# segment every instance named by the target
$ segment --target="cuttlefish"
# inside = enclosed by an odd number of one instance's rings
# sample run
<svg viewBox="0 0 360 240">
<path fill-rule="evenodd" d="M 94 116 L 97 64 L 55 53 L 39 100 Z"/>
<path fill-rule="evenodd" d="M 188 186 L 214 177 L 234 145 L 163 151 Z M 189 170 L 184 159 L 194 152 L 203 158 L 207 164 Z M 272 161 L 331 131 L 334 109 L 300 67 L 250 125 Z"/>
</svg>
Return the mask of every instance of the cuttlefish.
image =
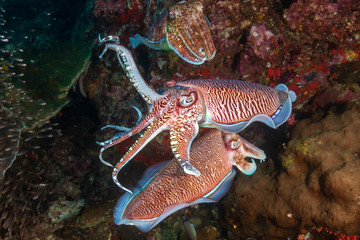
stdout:
<svg viewBox="0 0 360 240">
<path fill-rule="evenodd" d="M 201 2 L 197 1 L 192 2 L 182 1 L 174 5 L 164 12 L 150 28 L 144 38 L 137 33 L 134 37 L 130 37 L 130 42 L 133 48 L 135 48 L 140 44 L 144 44 L 152 49 L 161 50 L 173 50 L 184 60 L 192 64 L 201 64 L 206 60 L 210 60 L 215 56 L 216 50 L 211 35 L 209 22 L 203 12 L 203 6 Z"/>
<path fill-rule="evenodd" d="M 267 157 L 264 152 L 236 134 L 223 133 L 219 130 L 213 129 L 193 143 L 190 153 L 190 158 L 194 166 L 201 172 L 199 177 L 193 175 L 185 174 L 178 164 L 174 161 L 163 162 L 148 169 L 145 173 L 143 177 L 138 183 L 133 195 L 127 192 L 121 197 L 116 206 L 114 212 L 114 222 L 118 225 L 126 224 L 130 225 L 134 225 L 143 232 L 147 232 L 171 214 L 181 209 L 195 204 L 204 203 L 211 203 L 219 201 L 228 191 L 232 182 L 236 172 L 233 168 L 234 165 L 243 173 L 249 175 L 253 173 L 256 169 L 256 164 L 252 158 L 263 160 Z M 252 162 L 249 162 L 244 158 L 250 158 Z"/>
<path fill-rule="evenodd" d="M 144 146 L 161 132 L 166 130 L 170 130 L 170 146 L 178 163 L 185 173 L 197 176 L 201 175 L 200 171 L 191 163 L 189 156 L 192 142 L 197 135 L 200 127 L 216 128 L 227 133 L 238 133 L 252 123 L 256 121 L 264 123 L 270 127 L 275 128 L 287 121 L 291 113 L 292 103 L 296 98 L 296 94 L 288 89 L 284 84 L 280 84 L 274 88 L 259 84 L 239 80 L 219 79 L 207 79 L 189 80 L 178 82 L 167 88 L 165 92 L 160 94 L 153 90 L 142 77 L 129 50 L 116 42 L 114 43 L 106 43 L 101 58 L 108 49 L 114 50 L 122 67 L 134 86 L 149 106 L 149 112 L 140 123 L 131 129 L 106 141 L 98 143 L 102 146 L 99 156 L 101 161 L 108 166 L 113 166 L 102 159 L 102 154 L 104 150 L 144 130 L 142 134 L 113 169 L 113 181 L 125 191 L 132 192 L 120 184 L 117 179 L 118 173 Z M 108 42 L 107 37 L 99 42 Z M 121 130 L 121 126 L 116 128 Z"/>
</svg>

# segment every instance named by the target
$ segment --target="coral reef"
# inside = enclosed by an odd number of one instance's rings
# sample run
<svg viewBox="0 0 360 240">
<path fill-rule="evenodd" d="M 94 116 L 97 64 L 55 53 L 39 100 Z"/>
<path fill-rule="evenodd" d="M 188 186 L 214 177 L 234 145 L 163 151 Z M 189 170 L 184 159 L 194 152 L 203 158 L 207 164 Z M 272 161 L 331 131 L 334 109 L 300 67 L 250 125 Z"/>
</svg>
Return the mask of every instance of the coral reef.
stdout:
<svg viewBox="0 0 360 240">
<path fill-rule="evenodd" d="M 218 78 L 241 79 L 273 86 L 283 83 L 298 94 L 298 100 L 294 103 L 295 113 L 288 122 L 296 126 L 299 120 L 308 116 L 319 109 L 326 109 L 336 104 L 348 102 L 359 103 L 360 89 L 358 81 L 359 75 L 360 34 L 359 20 L 360 6 L 358 1 L 345 0 L 335 1 L 219 1 L 203 0 L 204 13 L 210 21 L 212 34 L 217 53 L 213 60 L 195 67 L 179 59 L 174 53 L 147 49 L 141 46 L 132 51 L 141 73 L 147 82 L 160 92 L 166 87 L 166 82 L 170 80 L 181 81 L 187 79 L 203 78 L 207 79 Z M 288 201 L 295 205 L 294 200 L 282 199 L 279 195 L 276 174 L 286 175 L 276 155 L 282 150 L 281 144 L 286 143 L 289 129 L 285 127 L 280 130 L 278 134 L 270 133 L 257 126 L 242 134 L 252 135 L 264 145 L 264 149 L 270 156 L 271 160 L 250 177 L 240 176 L 233 194 L 226 198 L 228 221 L 232 226 L 215 224 L 222 236 L 233 239 L 239 236 L 263 236 L 269 231 L 275 236 L 295 236 L 302 227 L 309 231 L 320 224 L 326 226 L 327 222 L 313 222 L 305 226 L 298 219 L 298 212 L 279 210 L 281 205 L 287 206 Z M 134 125 L 138 117 L 132 106 L 138 107 L 142 112 L 146 112 L 146 107 L 119 67 L 115 56 L 106 56 L 105 60 L 97 63 L 97 68 L 90 69 L 85 81 L 85 90 L 98 108 L 102 126 L 113 123 L 130 127 Z M 96 27 L 101 33 L 119 35 L 121 44 L 126 46 L 130 37 L 138 33 L 143 34 L 149 29 L 151 21 L 170 5 L 170 1 L 135 2 L 141 10 L 142 18 L 134 17 L 131 2 L 118 0 L 110 4 L 120 3 L 124 8 L 116 13 L 97 11 L 95 21 Z M 150 147 L 144 148 L 137 159 L 151 164 L 167 156 L 153 157 L 160 151 L 167 149 L 163 144 L 167 136 L 162 136 Z M 159 234 L 170 228 L 169 222 L 176 221 L 171 217 L 154 230 Z M 112 164 L 118 160 L 118 149 L 113 149 L 106 157 Z M 332 231 L 348 231 L 340 225 L 328 225 Z M 291 157 L 282 157 L 282 164 L 289 167 L 292 163 Z M 126 142 L 119 147 L 121 154 L 125 153 L 130 142 Z M 278 212 L 273 211 L 273 206 L 261 201 L 265 199 L 279 207 Z M 109 131 L 101 135 L 101 139 L 109 138 L 115 134 Z M 196 225 L 197 229 L 206 229 L 206 222 Z M 126 230 L 132 228 L 122 227 L 118 231 L 126 235 Z M 256 213 L 263 211 L 272 211 L 268 215 Z M 237 207 L 228 207 L 230 203 L 237 202 Z M 325 194 L 322 199 L 333 199 Z M 153 237 L 153 231 L 146 236 Z M 304 211 L 302 217 L 310 213 Z M 99 55 L 102 49 L 96 49 Z M 132 174 L 125 170 L 124 174 Z"/>
<path fill-rule="evenodd" d="M 247 1 L 239 3 L 238 1 L 203 1 L 204 11 L 210 21 L 212 34 L 217 53 L 213 60 L 196 67 L 190 65 L 178 59 L 173 54 L 160 51 L 137 49 L 136 53 L 143 59 L 140 64 L 144 66 L 145 73 L 150 69 L 155 87 L 159 87 L 169 79 L 178 80 L 197 78 L 218 78 L 242 79 L 274 86 L 280 83 L 287 83 L 291 90 L 297 91 L 298 99 L 296 109 L 301 112 L 310 113 L 319 107 L 327 107 L 335 103 L 359 100 L 359 85 L 355 82 L 350 83 L 342 78 L 343 69 L 349 69 L 348 65 L 357 65 L 360 54 L 359 34 L 360 30 L 359 18 L 360 6 L 358 1 L 344 0 L 339 2 L 325 1 L 295 1 L 285 7 L 285 1 Z M 149 18 L 139 19 L 131 18 L 130 22 L 119 26 L 120 22 L 112 22 L 104 32 L 118 35 L 123 43 L 128 41 L 128 37 L 140 32 L 144 33 L 150 26 Z M 155 10 L 153 5 L 142 4 L 142 9 L 146 9 L 146 15 L 150 12 L 156 16 L 165 7 L 159 4 Z M 100 22 L 105 18 L 100 15 L 98 18 Z M 356 74 L 354 67 L 351 73 Z"/>
<path fill-rule="evenodd" d="M 72 27 L 65 31 L 62 27 L 69 27 L 67 20 L 61 20 L 61 3 L 46 6 L 39 2 L 26 12 L 22 12 L 24 5 L 22 1 L 1 1 L 1 53 L 0 100 L 0 146 L 0 216 L 0 239 L 46 239 L 54 237 L 54 232 L 63 227 L 63 219 L 72 216 L 64 213 L 76 213 L 75 209 L 81 209 L 81 200 L 79 185 L 66 175 L 62 168 L 72 166 L 72 160 L 62 165 L 54 160 L 57 153 L 62 150 L 56 144 L 65 146 L 61 141 L 60 127 L 56 119 L 48 119 L 58 113 L 69 101 L 68 92 L 83 70 L 90 56 L 93 42 L 86 39 L 84 26 L 88 25 L 77 26 L 74 21 Z M 81 7 L 80 16 L 75 16 L 80 24 L 86 16 L 86 12 Z M 78 208 L 66 203 L 77 202 Z M 81 163 L 83 168 L 87 165 L 88 160 Z M 60 214 L 61 218 L 55 219 L 55 214 Z M 58 203 L 63 203 L 64 208 L 60 208 Z M 68 42 L 61 38 L 69 37 Z M 81 177 L 74 173 L 70 173 L 76 177 Z M 76 42 L 83 40 L 82 44 Z"/>
<path fill-rule="evenodd" d="M 170 80 L 227 78 L 244 80 L 272 86 L 283 83 L 297 93 L 298 99 L 294 104 L 295 114 L 291 116 L 291 123 L 296 125 L 290 143 L 286 138 L 292 128 L 282 127 L 275 133 L 265 130 L 258 125 L 242 133 L 243 137 L 254 136 L 254 140 L 270 157 L 251 177 L 238 175 L 230 194 L 219 204 L 208 207 L 202 205 L 179 212 L 169 217 L 147 234 L 140 233 L 130 226 L 112 227 L 112 209 L 120 193 L 109 178 L 111 170 L 100 163 L 95 139 L 100 139 L 98 127 L 113 124 L 133 127 L 139 117 L 132 106 L 136 106 L 145 114 L 147 107 L 122 71 L 114 55 L 108 56 L 101 62 L 97 58 L 102 49 L 95 46 L 90 64 L 91 47 L 98 33 L 117 35 L 125 47 L 132 35 L 145 33 L 154 21 L 173 1 L 111 0 L 77 1 L 1 1 L 0 72 L 0 170 L 4 171 L 17 158 L 0 183 L 0 239 L 120 239 L 187 239 L 181 222 L 184 215 L 195 225 L 199 239 L 218 238 L 236 239 L 250 237 L 259 239 L 292 237 L 309 232 L 321 239 L 341 238 L 341 233 L 358 235 L 360 231 L 353 222 L 358 220 L 358 172 L 358 151 L 355 126 L 358 122 L 358 106 L 352 111 L 318 114 L 335 105 L 351 102 L 359 105 L 360 87 L 359 83 L 360 55 L 360 2 L 355 0 L 314 0 L 272 1 L 202 0 L 204 11 L 210 22 L 212 35 L 217 52 L 215 58 L 198 67 L 187 64 L 171 52 L 151 50 L 141 46 L 132 51 L 139 68 L 146 81 L 160 92 L 166 87 L 166 82 Z M 171 157 L 167 135 L 163 134 L 150 143 L 124 171 L 121 181 L 128 186 L 135 183 L 147 166 Z M 78 217 L 67 218 L 59 222 L 52 222 L 49 216 L 50 207 L 62 202 L 74 203 L 85 199 Z M 105 153 L 105 158 L 114 164 L 135 140 L 130 139 Z M 72 94 L 71 85 L 75 82 L 88 98 L 84 100 L 78 92 Z M 101 139 L 113 137 L 114 131 L 101 131 Z M 339 233 L 324 237 L 326 231 Z M 315 112 L 314 117 L 300 121 Z M 68 212 L 69 208 L 63 208 L 60 213 Z"/>
<path fill-rule="evenodd" d="M 360 108 L 356 106 L 341 113 L 329 111 L 326 115 L 320 110 L 310 118 L 297 122 L 290 141 L 285 147 L 285 151 L 279 156 L 283 169 L 276 169 L 273 162 L 265 169 L 259 169 L 253 176 L 245 179 L 242 175 L 234 184 L 234 190 L 225 201 L 229 221 L 234 223 L 237 228 L 232 230 L 236 235 L 258 237 L 265 239 L 271 235 L 271 239 L 291 237 L 302 229 L 309 231 L 314 227 L 326 227 L 332 231 L 352 235 L 359 234 L 360 191 L 358 187 L 360 183 L 358 176 L 360 172 L 359 155 L 360 148 L 357 140 L 360 133 Z"/>
<path fill-rule="evenodd" d="M 0 84 L 1 96 L 0 102 L 1 108 L 1 123 L 3 136 L 1 140 L 1 147 L 0 152 L 5 154 L 0 159 L 0 178 L 2 178 L 7 168 L 9 168 L 15 159 L 20 147 L 21 131 L 33 131 L 37 126 L 41 125 L 51 117 L 57 114 L 61 108 L 69 102 L 68 91 L 84 70 L 90 56 L 92 47 L 92 41 L 87 41 L 84 37 L 83 29 L 75 26 L 71 41 L 60 40 L 58 31 L 61 31 L 62 25 L 55 21 L 50 10 L 43 12 L 39 9 L 33 10 L 35 16 L 30 20 L 24 21 L 29 15 L 17 16 L 18 2 L 9 3 L 5 2 L 3 12 L 5 17 L 2 21 L 6 22 L 6 18 L 13 19 L 7 25 L 3 24 L 1 30 L 4 34 L 1 49 L 2 64 Z M 60 11 L 56 7 L 52 6 L 54 11 Z M 40 38 L 43 43 L 38 43 Z M 85 10 L 82 14 L 87 15 Z M 82 40 L 81 44 L 76 42 Z M 5 36 L 11 40 L 6 39 Z"/>
</svg>

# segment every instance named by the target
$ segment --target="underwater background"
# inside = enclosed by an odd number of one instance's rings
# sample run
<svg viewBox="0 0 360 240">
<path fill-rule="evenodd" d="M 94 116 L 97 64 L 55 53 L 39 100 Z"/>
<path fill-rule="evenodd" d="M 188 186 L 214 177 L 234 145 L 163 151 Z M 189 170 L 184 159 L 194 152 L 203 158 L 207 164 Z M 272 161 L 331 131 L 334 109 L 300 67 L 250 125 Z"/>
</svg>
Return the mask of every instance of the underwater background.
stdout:
<svg viewBox="0 0 360 240">
<path fill-rule="evenodd" d="M 272 0 L 230 0 L 226 1 L 202 0 L 203 11 L 209 22 L 212 39 L 216 49 L 216 56 L 200 65 L 189 64 L 172 51 L 153 50 L 142 45 L 132 50 L 128 39 L 136 34 L 144 35 L 161 13 L 177 2 L 169 1 L 120 0 L 69 1 L 33 0 L 2 0 L 0 4 L 0 63 L 0 239 L 191 239 L 195 237 L 184 228 L 187 221 L 192 223 L 199 239 L 360 239 L 360 143 L 360 2 L 355 0 Z M 104 47 L 98 43 L 99 36 L 117 35 L 122 45 L 130 49 L 143 77 L 153 88 L 162 91 L 170 80 L 180 81 L 190 79 L 238 79 L 274 87 L 279 84 L 284 84 L 298 95 L 288 121 L 277 129 L 271 129 L 260 123 L 255 123 L 241 132 L 241 136 L 263 150 L 268 157 L 251 176 L 238 173 L 227 195 L 218 203 L 200 204 L 180 210 L 168 217 L 148 233 L 142 233 L 133 226 L 116 226 L 113 222 L 113 211 L 117 201 L 124 192 L 112 182 L 112 169 L 99 161 L 100 146 L 95 142 L 107 140 L 116 134 L 115 130 L 101 128 L 110 124 L 133 127 L 139 118 L 134 106 L 144 114 L 148 111 L 146 104 L 122 70 L 115 55 L 110 54 L 98 59 Z M 146 168 L 162 161 L 172 159 L 168 132 L 163 132 L 147 145 L 122 171 L 118 179 L 127 186 L 135 186 Z M 135 141 L 136 136 L 106 151 L 105 160 L 115 165 Z M 200 135 L 208 130 L 202 128 Z"/>
</svg>

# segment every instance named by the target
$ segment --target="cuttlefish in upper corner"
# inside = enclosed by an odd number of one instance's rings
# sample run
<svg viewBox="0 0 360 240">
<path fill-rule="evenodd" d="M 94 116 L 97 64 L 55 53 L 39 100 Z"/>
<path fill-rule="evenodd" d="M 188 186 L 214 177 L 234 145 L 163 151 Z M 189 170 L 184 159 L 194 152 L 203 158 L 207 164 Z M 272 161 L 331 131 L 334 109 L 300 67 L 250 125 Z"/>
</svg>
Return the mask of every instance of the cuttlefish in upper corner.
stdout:
<svg viewBox="0 0 360 240">
<path fill-rule="evenodd" d="M 133 48 L 135 48 L 140 44 L 144 44 L 149 47 L 158 50 L 173 50 L 183 59 L 189 63 L 197 65 L 201 64 L 206 60 L 210 60 L 215 56 L 216 50 L 211 35 L 209 22 L 203 12 L 203 6 L 201 2 L 197 1 L 191 2 L 181 1 L 164 12 L 147 32 L 146 37 L 143 37 L 138 34 L 134 37 L 130 37 L 130 42 Z"/>
<path fill-rule="evenodd" d="M 116 206 L 114 212 L 114 220 L 115 224 L 120 225 L 125 224 L 130 225 L 134 225 L 143 232 L 147 232 L 172 213 L 189 206 L 200 203 L 206 203 L 217 202 L 226 194 L 229 189 L 235 174 L 233 167 L 234 165 L 242 172 L 248 175 L 252 174 L 256 169 L 256 164 L 252 158 L 259 159 L 263 161 L 266 157 L 263 151 L 254 146 L 242 138 L 237 134 L 224 133 L 218 130 L 213 129 L 193 143 L 190 153 L 190 157 L 193 164 L 200 172 L 200 176 L 185 174 L 181 167 L 174 160 L 161 163 L 148 169 L 134 191 L 133 195 L 127 192 L 121 197 Z M 244 160 L 247 157 L 251 158 L 251 162 Z"/>
</svg>

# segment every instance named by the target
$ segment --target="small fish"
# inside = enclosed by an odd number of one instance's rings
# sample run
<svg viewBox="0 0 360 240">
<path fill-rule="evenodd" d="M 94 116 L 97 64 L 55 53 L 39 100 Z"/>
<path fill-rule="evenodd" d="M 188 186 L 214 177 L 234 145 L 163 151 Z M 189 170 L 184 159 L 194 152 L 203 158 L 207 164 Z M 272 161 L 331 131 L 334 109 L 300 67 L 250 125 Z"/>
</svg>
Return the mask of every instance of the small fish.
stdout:
<svg viewBox="0 0 360 240">
<path fill-rule="evenodd" d="M 194 225 L 188 220 L 187 220 L 185 216 L 183 216 L 183 222 L 184 228 L 189 240 L 196 240 L 197 238 L 196 230 L 195 229 Z"/>
</svg>

